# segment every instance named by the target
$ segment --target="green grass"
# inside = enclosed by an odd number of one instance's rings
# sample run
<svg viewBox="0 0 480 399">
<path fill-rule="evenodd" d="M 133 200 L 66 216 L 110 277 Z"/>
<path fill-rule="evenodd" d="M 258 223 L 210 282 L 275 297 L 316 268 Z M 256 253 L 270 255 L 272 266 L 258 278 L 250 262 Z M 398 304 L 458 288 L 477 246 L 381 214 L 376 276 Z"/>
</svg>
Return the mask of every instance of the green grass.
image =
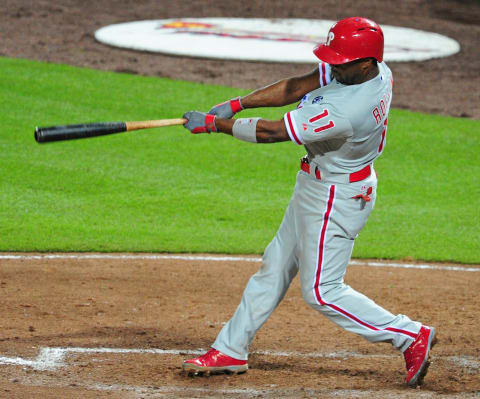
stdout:
<svg viewBox="0 0 480 399">
<path fill-rule="evenodd" d="M 479 160 L 480 144 L 480 122 L 440 116 L 393 110 L 390 115 L 386 149 L 375 165 L 379 175 L 378 201 L 368 223 L 357 242 L 355 255 L 361 257 L 410 258 L 415 259 L 480 263 L 480 164 Z"/>
<path fill-rule="evenodd" d="M 22 60 L 0 58 L 0 95 L 3 111 L 0 115 L 0 251 L 143 251 L 261 253 L 276 232 L 292 192 L 300 156 L 304 154 L 303 148 L 290 143 L 270 145 L 250 145 L 223 135 L 192 135 L 182 127 L 163 128 L 89 139 L 38 145 L 33 138 L 34 126 L 106 121 L 176 118 L 191 109 L 208 110 L 211 105 L 246 92 L 232 88 L 98 71 Z M 354 257 L 404 258 L 479 263 L 479 175 L 480 123 L 475 121 L 418 114 L 394 109 L 391 113 L 385 153 L 376 164 L 380 177 L 379 194 L 375 210 L 356 244 Z M 241 115 L 258 115 L 271 119 L 280 119 L 286 109 L 267 109 L 245 112 Z"/>
</svg>

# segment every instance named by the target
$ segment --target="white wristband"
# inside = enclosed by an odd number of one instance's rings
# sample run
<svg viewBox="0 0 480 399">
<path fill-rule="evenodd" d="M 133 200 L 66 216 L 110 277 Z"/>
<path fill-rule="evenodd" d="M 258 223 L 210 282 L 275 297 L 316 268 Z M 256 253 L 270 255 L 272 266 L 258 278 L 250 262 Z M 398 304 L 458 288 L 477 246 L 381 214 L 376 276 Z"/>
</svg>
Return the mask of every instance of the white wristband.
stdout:
<svg viewBox="0 0 480 399">
<path fill-rule="evenodd" d="M 235 120 L 232 129 L 232 133 L 234 137 L 240 140 L 248 142 L 257 143 L 256 134 L 256 130 L 257 122 L 262 118 L 239 118 Z"/>
</svg>

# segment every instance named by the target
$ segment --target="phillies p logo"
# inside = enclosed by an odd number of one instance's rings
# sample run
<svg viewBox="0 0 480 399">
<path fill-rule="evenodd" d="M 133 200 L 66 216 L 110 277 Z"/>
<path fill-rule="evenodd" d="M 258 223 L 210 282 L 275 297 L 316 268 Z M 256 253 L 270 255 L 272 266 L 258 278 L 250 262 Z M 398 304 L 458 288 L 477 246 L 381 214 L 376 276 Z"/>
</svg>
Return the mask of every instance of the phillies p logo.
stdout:
<svg viewBox="0 0 480 399">
<path fill-rule="evenodd" d="M 328 36 L 327 40 L 326 45 L 329 46 L 331 42 L 334 38 L 334 33 L 330 31 L 328 35 Z"/>
</svg>

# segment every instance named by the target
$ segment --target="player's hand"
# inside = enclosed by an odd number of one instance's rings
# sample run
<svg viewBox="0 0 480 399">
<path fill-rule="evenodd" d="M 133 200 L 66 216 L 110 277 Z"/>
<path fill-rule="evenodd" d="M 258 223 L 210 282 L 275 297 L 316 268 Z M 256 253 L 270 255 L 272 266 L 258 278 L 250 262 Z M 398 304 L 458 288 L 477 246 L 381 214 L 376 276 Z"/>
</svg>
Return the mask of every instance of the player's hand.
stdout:
<svg viewBox="0 0 480 399">
<path fill-rule="evenodd" d="M 208 133 L 217 131 L 215 124 L 215 120 L 216 116 L 197 111 L 189 111 L 182 116 L 189 121 L 183 126 L 187 129 L 194 134 L 201 133 Z"/>
<path fill-rule="evenodd" d="M 221 118 L 228 119 L 232 118 L 236 113 L 240 112 L 243 108 L 239 97 L 227 101 L 219 104 L 212 107 L 208 113 L 217 116 Z"/>
</svg>

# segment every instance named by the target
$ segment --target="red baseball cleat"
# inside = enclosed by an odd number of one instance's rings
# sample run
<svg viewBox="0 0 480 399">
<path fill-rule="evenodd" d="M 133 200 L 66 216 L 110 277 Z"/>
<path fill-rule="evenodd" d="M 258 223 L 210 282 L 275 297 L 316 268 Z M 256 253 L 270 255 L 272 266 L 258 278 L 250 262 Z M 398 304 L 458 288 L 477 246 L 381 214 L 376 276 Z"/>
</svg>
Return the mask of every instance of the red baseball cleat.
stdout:
<svg viewBox="0 0 480 399">
<path fill-rule="evenodd" d="M 212 373 L 223 372 L 236 374 L 246 372 L 248 368 L 248 364 L 247 360 L 239 360 L 231 357 L 215 349 L 211 348 L 207 353 L 196 358 L 185 360 L 182 365 L 183 370 L 190 374 L 191 373 L 197 374 L 201 373 L 209 376 Z"/>
<path fill-rule="evenodd" d="M 404 355 L 407 371 L 406 384 L 411 387 L 415 387 L 418 385 L 422 384 L 424 378 L 430 365 L 429 356 L 430 349 L 436 344 L 435 329 L 431 327 L 422 326 L 416 338 L 410 346 L 405 350 Z"/>
</svg>

